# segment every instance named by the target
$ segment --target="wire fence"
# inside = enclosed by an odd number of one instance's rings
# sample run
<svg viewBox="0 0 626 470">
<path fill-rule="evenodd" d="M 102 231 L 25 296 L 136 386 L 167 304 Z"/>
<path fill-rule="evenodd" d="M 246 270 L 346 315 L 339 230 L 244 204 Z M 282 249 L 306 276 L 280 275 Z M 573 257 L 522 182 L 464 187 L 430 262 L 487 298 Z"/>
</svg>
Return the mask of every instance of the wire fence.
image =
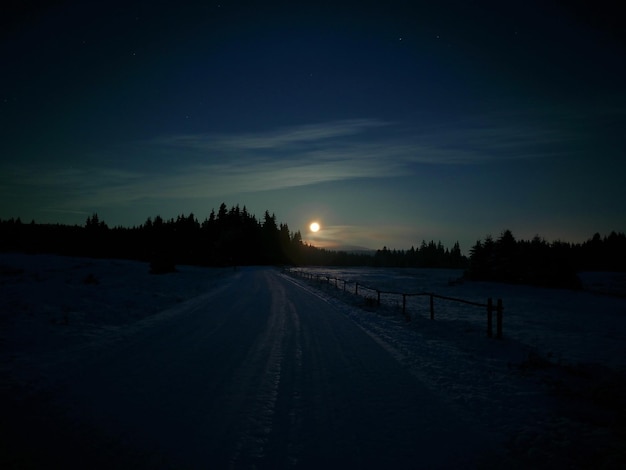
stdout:
<svg viewBox="0 0 626 470">
<path fill-rule="evenodd" d="M 428 300 L 428 310 L 431 321 L 435 319 L 435 299 L 447 302 L 453 302 L 486 309 L 486 333 L 489 338 L 494 338 L 494 316 L 495 318 L 495 338 L 502 339 L 503 309 L 502 299 L 498 299 L 494 303 L 492 298 L 488 298 L 486 303 L 477 302 L 438 294 L 430 292 L 406 292 L 380 289 L 360 282 L 344 279 L 329 275 L 293 268 L 287 268 L 287 273 L 321 284 L 327 284 L 344 291 L 364 298 L 367 305 L 374 307 L 383 304 L 401 306 L 401 310 L 407 322 L 412 321 L 411 312 L 424 309 L 423 305 L 417 305 L 416 299 Z"/>
</svg>

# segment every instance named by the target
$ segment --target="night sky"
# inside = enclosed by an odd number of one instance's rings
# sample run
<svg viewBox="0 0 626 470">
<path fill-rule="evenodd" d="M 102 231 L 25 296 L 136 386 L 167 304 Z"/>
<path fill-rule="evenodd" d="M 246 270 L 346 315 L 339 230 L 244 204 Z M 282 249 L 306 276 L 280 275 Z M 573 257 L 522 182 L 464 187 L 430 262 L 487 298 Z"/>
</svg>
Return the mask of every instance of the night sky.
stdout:
<svg viewBox="0 0 626 470">
<path fill-rule="evenodd" d="M 225 0 L 213 2 L 46 2 L 11 2 L 0 13 L 0 217 L 82 225 L 94 211 L 110 226 L 134 226 L 158 214 L 167 219 L 192 212 L 201 220 L 222 203 L 243 206 L 261 218 L 266 208 L 316 246 L 406 249 L 432 239 L 450 247 L 458 239 L 465 254 L 477 240 L 510 228 L 516 237 L 582 242 L 597 232 L 626 231 L 626 44 L 622 16 L 606 2 L 507 2 L 334 1 L 246 2 Z M 322 226 L 315 235 L 307 230 L 313 219 Z"/>
</svg>

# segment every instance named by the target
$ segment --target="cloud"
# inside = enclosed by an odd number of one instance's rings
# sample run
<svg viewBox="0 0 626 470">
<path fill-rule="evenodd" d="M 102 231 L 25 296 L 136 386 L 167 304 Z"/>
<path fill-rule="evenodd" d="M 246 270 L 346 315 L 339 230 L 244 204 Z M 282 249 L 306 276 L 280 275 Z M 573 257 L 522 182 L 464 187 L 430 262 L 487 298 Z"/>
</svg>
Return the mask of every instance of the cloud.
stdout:
<svg viewBox="0 0 626 470">
<path fill-rule="evenodd" d="M 271 132 L 261 133 L 245 133 L 234 135 L 197 134 L 168 136 L 154 141 L 157 145 L 168 145 L 173 147 L 211 151 L 256 150 L 282 150 L 315 143 L 360 134 L 370 129 L 387 126 L 388 124 L 382 121 L 374 119 L 356 119 L 317 124 L 283 128 Z"/>
<path fill-rule="evenodd" d="M 320 231 L 316 233 L 312 233 L 308 232 L 303 234 L 304 242 L 321 248 L 336 249 L 355 249 L 357 248 L 366 249 L 374 247 L 381 247 L 386 244 L 388 239 L 400 240 L 409 245 L 415 244 L 415 228 L 408 224 L 404 225 L 394 224 L 386 224 L 382 226 L 379 224 L 362 224 L 358 225 L 332 225 L 328 226 L 324 225 Z M 345 246 L 346 240 L 351 240 L 351 246 Z"/>
<path fill-rule="evenodd" d="M 369 177 L 384 177 L 400 175 L 414 170 L 415 164 L 442 165 L 477 165 L 495 161 L 540 158 L 554 155 L 557 151 L 544 146 L 558 146 L 563 136 L 554 130 L 525 128 L 500 125 L 478 126 L 471 122 L 448 128 L 399 129 L 391 123 L 373 119 L 359 119 L 285 128 L 265 133 L 173 135 L 154 140 L 148 144 L 162 153 L 164 148 L 181 159 L 194 159 L 196 167 L 191 171 L 202 173 L 205 169 L 221 176 L 217 186 L 241 185 L 242 192 L 315 184 L 320 182 Z"/>
<path fill-rule="evenodd" d="M 497 116 L 483 117 L 461 122 L 448 126 L 430 126 L 415 130 L 406 145 L 414 150 L 410 160 L 416 163 L 447 165 L 480 165 L 494 162 L 548 158 L 571 152 L 573 147 L 579 140 L 578 136 L 555 123 L 551 125 L 535 126 L 511 124 L 509 119 L 502 117 L 502 122 L 496 122 Z"/>
<path fill-rule="evenodd" d="M 84 210 L 96 206 L 127 205 L 146 200 L 210 198 L 225 198 L 232 194 L 241 194 L 357 179 L 419 175 L 419 165 L 479 165 L 501 160 L 538 158 L 552 155 L 559 150 L 564 136 L 556 130 L 485 123 L 486 119 L 481 119 L 482 126 L 469 122 L 450 127 L 405 129 L 391 123 L 373 119 L 355 119 L 309 125 L 288 127 L 264 133 L 172 135 L 138 143 L 126 150 L 122 160 L 115 168 L 94 166 L 88 167 L 44 168 L 14 167 L 0 179 L 0 187 L 20 188 L 56 195 L 55 210 Z M 101 161 L 111 161 L 108 154 Z"/>
</svg>

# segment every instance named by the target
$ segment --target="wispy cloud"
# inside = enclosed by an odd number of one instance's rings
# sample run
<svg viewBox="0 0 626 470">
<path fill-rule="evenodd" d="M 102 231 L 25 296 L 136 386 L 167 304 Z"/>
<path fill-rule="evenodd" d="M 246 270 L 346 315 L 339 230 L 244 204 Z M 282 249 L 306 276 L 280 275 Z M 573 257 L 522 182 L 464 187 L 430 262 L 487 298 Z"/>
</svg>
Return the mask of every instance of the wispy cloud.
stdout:
<svg viewBox="0 0 626 470">
<path fill-rule="evenodd" d="M 382 226 L 379 224 L 364 224 L 360 225 L 339 225 L 323 226 L 319 232 L 314 234 L 306 232 L 303 236 L 305 242 L 321 248 L 336 249 L 357 249 L 365 247 L 381 247 L 386 244 L 388 239 L 400 240 L 406 243 L 402 246 L 409 246 L 415 243 L 416 232 L 415 227 L 411 227 L 411 224 L 402 225 L 396 224 L 386 224 Z M 346 240 L 351 240 L 351 246 L 346 246 Z"/>
<path fill-rule="evenodd" d="M 501 122 L 496 122 L 496 116 L 492 117 L 483 116 L 479 119 L 473 119 L 446 126 L 428 127 L 416 129 L 409 139 L 407 146 L 414 149 L 412 162 L 445 165 L 474 165 L 513 160 L 529 160 L 552 157 L 571 150 L 572 146 L 578 139 L 577 135 L 564 129 L 557 124 L 551 125 L 535 126 L 512 124 L 506 118 Z"/>
<path fill-rule="evenodd" d="M 273 149 L 280 150 L 318 143 L 326 141 L 327 143 L 336 139 L 361 134 L 368 130 L 386 126 L 390 124 L 374 119 L 356 119 L 352 120 L 336 121 L 326 123 L 283 128 L 274 131 L 262 133 L 243 133 L 235 135 L 197 134 L 167 136 L 153 141 L 160 145 L 169 145 L 175 147 L 208 151 L 249 150 L 269 150 Z"/>
<path fill-rule="evenodd" d="M 402 129 L 391 123 L 373 119 L 357 119 L 283 128 L 264 133 L 171 135 L 136 144 L 124 157 L 132 163 L 132 170 L 120 163 L 118 168 L 102 167 L 68 168 L 41 168 L 15 167 L 0 179 L 0 187 L 35 188 L 39 191 L 55 193 L 60 200 L 53 206 L 60 210 L 81 210 L 95 206 L 135 203 L 141 200 L 211 198 L 225 198 L 232 194 L 241 194 L 363 178 L 377 178 L 419 174 L 419 165 L 477 165 L 505 159 L 526 159 L 550 156 L 558 151 L 563 137 L 557 130 L 517 127 L 497 124 L 477 126 L 470 122 L 450 127 Z"/>
</svg>

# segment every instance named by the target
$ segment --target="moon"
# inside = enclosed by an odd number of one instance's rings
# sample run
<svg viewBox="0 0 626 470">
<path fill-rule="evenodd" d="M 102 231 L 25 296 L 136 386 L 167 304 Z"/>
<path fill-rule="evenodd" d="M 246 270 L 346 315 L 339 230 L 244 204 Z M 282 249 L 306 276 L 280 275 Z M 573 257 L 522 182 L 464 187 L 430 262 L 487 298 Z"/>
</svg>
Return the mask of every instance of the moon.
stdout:
<svg viewBox="0 0 626 470">
<path fill-rule="evenodd" d="M 315 222 L 312 222 L 309 227 L 312 232 L 318 232 L 320 228 L 320 227 L 319 223 Z"/>
</svg>

